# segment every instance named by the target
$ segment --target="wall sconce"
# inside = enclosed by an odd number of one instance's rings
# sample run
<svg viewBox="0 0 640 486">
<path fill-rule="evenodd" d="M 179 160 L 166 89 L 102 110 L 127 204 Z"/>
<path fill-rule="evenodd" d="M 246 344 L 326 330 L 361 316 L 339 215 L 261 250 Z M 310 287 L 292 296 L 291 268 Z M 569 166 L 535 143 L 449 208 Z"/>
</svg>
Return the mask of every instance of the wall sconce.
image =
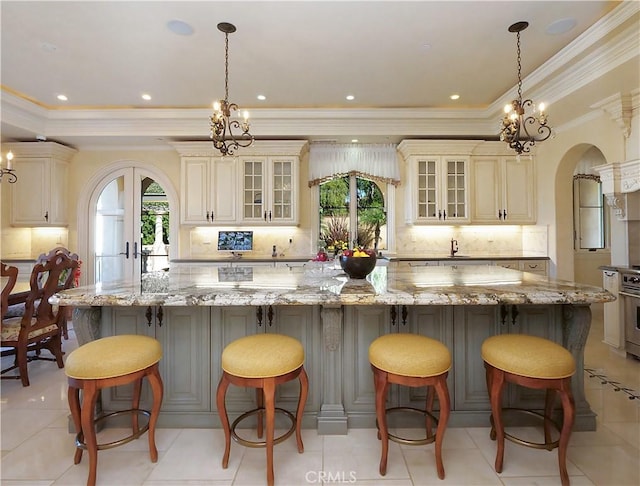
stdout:
<svg viewBox="0 0 640 486">
<path fill-rule="evenodd" d="M 2 158 L 0 155 L 0 182 L 2 181 L 5 175 L 6 175 L 9 183 L 14 183 L 17 181 L 17 177 L 15 173 L 15 169 L 13 169 L 13 161 L 14 155 L 10 150 L 5 156 L 7 161 L 6 168 L 2 168 Z"/>
</svg>

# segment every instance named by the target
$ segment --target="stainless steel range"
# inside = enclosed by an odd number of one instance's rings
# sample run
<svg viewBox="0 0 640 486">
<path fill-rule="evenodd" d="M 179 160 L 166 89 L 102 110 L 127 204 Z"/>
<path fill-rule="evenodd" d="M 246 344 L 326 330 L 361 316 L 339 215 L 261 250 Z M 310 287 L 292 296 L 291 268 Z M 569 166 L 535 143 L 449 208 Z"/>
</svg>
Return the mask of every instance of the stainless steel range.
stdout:
<svg viewBox="0 0 640 486">
<path fill-rule="evenodd" d="M 625 337 L 626 341 L 626 351 L 640 359 L 640 265 L 633 265 L 630 269 L 621 271 L 621 289 L 619 293 L 624 299 Z"/>
</svg>

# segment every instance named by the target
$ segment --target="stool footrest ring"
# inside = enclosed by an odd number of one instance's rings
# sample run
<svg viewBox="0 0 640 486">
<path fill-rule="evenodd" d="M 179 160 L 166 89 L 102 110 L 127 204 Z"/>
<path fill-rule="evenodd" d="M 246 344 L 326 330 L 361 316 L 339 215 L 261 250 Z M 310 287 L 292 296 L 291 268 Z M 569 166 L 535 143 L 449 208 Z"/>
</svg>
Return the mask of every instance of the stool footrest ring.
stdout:
<svg viewBox="0 0 640 486">
<path fill-rule="evenodd" d="M 127 443 L 138 438 L 149 429 L 149 421 L 141 428 L 139 426 L 138 430 L 130 435 L 116 441 L 102 444 L 97 444 L 97 450 L 104 450 L 116 447 Z M 109 418 L 125 414 L 136 414 L 146 416 L 149 420 L 151 415 L 149 411 L 142 409 L 130 409 L 113 412 L 103 415 L 94 420 L 94 425 Z M 76 441 L 76 447 L 87 451 L 87 447 L 84 441 L 84 434 L 81 432 L 76 435 L 75 443 Z"/>
<path fill-rule="evenodd" d="M 559 445 L 559 439 L 554 441 L 546 442 L 534 442 L 525 440 L 508 433 L 507 433 L 505 429 L 504 433 L 507 440 L 528 447 L 538 449 L 544 449 L 550 451 L 558 447 Z M 504 411 L 509 411 L 521 413 L 533 416 L 550 422 L 558 432 L 561 432 L 561 427 L 557 422 L 541 413 L 532 410 L 519 408 L 508 407 L 501 410 Z M 493 441 L 496 435 L 493 415 L 490 416 L 491 429 L 490 436 Z"/>
<path fill-rule="evenodd" d="M 421 439 L 411 439 L 400 437 L 389 432 L 388 433 L 389 440 L 400 444 L 411 445 L 423 445 L 433 443 L 436 437 L 435 434 Z M 423 414 L 421 415 L 431 417 L 437 426 L 438 422 L 438 418 L 428 411 L 412 407 L 392 407 L 386 409 L 385 412 L 387 414 L 401 412 L 409 412 Z M 376 427 L 379 431 L 378 423 L 376 419 Z"/>
<path fill-rule="evenodd" d="M 236 442 L 247 447 L 256 448 L 266 447 L 266 441 L 251 441 L 241 438 L 236 432 L 236 428 L 239 423 L 250 416 L 260 413 L 264 413 L 265 409 L 262 406 L 244 413 L 234 420 L 231 427 L 231 435 Z M 281 435 L 277 437 L 273 440 L 274 445 L 278 444 L 282 442 L 292 435 L 295 430 L 296 424 L 296 420 L 293 414 L 287 410 L 276 407 L 274 412 L 280 413 L 288 417 L 291 422 L 291 427 Z"/>
</svg>

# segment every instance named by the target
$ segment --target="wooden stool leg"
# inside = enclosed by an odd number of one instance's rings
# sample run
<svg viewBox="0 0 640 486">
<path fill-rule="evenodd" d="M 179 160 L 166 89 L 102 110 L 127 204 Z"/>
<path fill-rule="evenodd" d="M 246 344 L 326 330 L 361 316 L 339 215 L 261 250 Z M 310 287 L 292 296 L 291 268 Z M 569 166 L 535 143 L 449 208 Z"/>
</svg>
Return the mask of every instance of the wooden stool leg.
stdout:
<svg viewBox="0 0 640 486">
<path fill-rule="evenodd" d="M 553 447 L 549 445 L 553 442 L 551 434 L 552 426 L 552 421 L 553 407 L 556 395 L 555 390 L 551 388 L 547 388 L 545 396 L 545 405 L 543 425 L 544 435 L 546 447 L 547 450 L 551 451 Z"/>
<path fill-rule="evenodd" d="M 505 381 L 504 374 L 501 370 L 488 366 L 487 370 L 491 374 L 490 381 L 491 379 L 490 400 L 492 413 L 497 443 L 497 450 L 495 464 L 495 471 L 498 473 L 502 472 L 504 456 L 504 441 L 505 443 L 504 426 L 502 421 L 501 406 L 501 397 Z"/>
<path fill-rule="evenodd" d="M 267 482 L 268 486 L 273 486 L 274 482 L 273 453 L 275 422 L 275 380 L 271 378 L 264 379 L 264 394 L 266 423 L 266 446 L 267 468 Z"/>
<path fill-rule="evenodd" d="M 222 461 L 223 470 L 227 468 L 229 459 L 231 437 L 230 426 L 227 414 L 225 402 L 225 397 L 229 382 L 226 372 L 223 373 L 217 388 L 216 399 L 218 411 L 225 437 L 225 450 Z"/>
<path fill-rule="evenodd" d="M 68 386 L 68 401 L 70 410 L 74 424 L 76 434 L 80 434 L 82 430 L 81 419 L 81 413 L 79 395 L 79 389 L 71 386 Z M 79 464 L 81 461 L 83 449 L 77 446 L 74 456 L 74 464 Z"/>
<path fill-rule="evenodd" d="M 379 472 L 382 476 L 386 475 L 388 452 L 388 444 L 389 440 L 386 417 L 386 400 L 388 384 L 388 374 L 380 369 L 373 368 L 375 391 L 375 402 L 376 416 L 378 423 L 379 436 L 381 441 L 382 450 L 379 468 Z"/>
<path fill-rule="evenodd" d="M 575 404 L 571 390 L 571 382 L 569 378 L 563 380 L 559 393 L 561 398 L 563 409 L 563 424 L 559 440 L 558 455 L 559 466 L 562 486 L 569 486 L 569 478 L 566 466 L 566 457 L 568 445 L 575 417 Z"/>
<path fill-rule="evenodd" d="M 142 377 L 134 382 L 133 386 L 133 390 L 132 409 L 139 409 L 142 387 Z M 132 433 L 135 434 L 139 429 L 139 418 L 137 413 L 132 413 Z"/>
<path fill-rule="evenodd" d="M 155 433 L 161 407 L 163 395 L 163 385 L 159 371 L 158 362 L 152 368 L 147 377 L 151 387 L 153 397 L 153 401 L 149 423 L 148 436 L 150 457 L 152 462 L 157 462 L 158 458 L 158 453 L 155 441 Z"/>
<path fill-rule="evenodd" d="M 299 399 L 296 414 L 296 437 L 298 452 L 303 454 L 304 450 L 304 447 L 301 434 L 303 414 L 307 399 L 309 382 L 308 381 L 308 377 L 303 366 L 299 376 L 300 386 Z"/>
<path fill-rule="evenodd" d="M 446 381 L 446 374 L 438 378 L 434 386 L 437 393 L 440 406 L 440 412 L 437 430 L 436 432 L 435 449 L 436 462 L 439 479 L 445 479 L 445 472 L 442 457 L 442 446 L 445 432 L 450 413 L 450 398 Z"/>
<path fill-rule="evenodd" d="M 87 481 L 87 486 L 95 486 L 97 470 L 97 440 L 94 425 L 94 411 L 98 395 L 98 390 L 94 381 L 88 380 L 84 384 L 81 412 L 81 425 L 85 443 L 89 457 L 89 473 Z"/>
<path fill-rule="evenodd" d="M 433 386 L 427 386 L 426 407 L 426 411 L 430 413 L 425 414 L 426 420 L 425 419 L 426 433 L 426 437 L 429 438 L 433 437 L 433 420 L 430 414 L 433 410 L 433 407 L 435 395 L 435 390 Z"/>
<path fill-rule="evenodd" d="M 262 439 L 263 435 L 263 430 L 264 426 L 263 422 L 264 414 L 264 391 L 260 388 L 256 388 L 256 398 L 257 408 L 260 409 L 257 413 L 257 437 Z"/>
</svg>

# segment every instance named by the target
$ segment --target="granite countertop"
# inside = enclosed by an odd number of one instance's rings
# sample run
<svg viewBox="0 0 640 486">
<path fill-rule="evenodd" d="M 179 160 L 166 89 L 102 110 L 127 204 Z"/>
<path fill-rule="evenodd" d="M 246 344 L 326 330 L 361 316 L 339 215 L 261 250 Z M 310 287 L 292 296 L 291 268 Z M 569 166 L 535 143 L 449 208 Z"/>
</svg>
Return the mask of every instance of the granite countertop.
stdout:
<svg viewBox="0 0 640 486">
<path fill-rule="evenodd" d="M 614 296 L 604 289 L 488 265 L 437 266 L 401 269 L 379 264 L 365 280 L 350 279 L 333 263 L 312 262 L 303 267 L 248 266 L 244 267 L 210 267 L 199 265 L 179 265 L 166 272 L 145 273 L 141 282 L 119 282 L 80 287 L 62 292 L 50 298 L 53 304 L 76 306 L 137 306 L 160 305 L 172 306 L 301 305 L 487 305 L 510 304 L 584 304 L 616 300 Z"/>
</svg>

